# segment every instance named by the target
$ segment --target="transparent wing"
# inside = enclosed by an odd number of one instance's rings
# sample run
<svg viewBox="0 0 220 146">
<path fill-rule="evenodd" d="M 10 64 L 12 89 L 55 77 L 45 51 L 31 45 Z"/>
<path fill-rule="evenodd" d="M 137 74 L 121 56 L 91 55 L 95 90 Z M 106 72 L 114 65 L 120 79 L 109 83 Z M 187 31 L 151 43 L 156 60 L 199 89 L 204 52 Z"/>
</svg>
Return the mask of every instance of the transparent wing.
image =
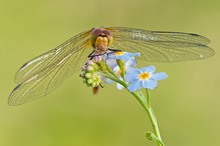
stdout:
<svg viewBox="0 0 220 146">
<path fill-rule="evenodd" d="M 33 59 L 26 63 L 20 68 L 15 77 L 15 82 L 19 84 L 15 88 L 10 95 L 8 101 L 10 105 L 17 105 L 25 103 L 36 99 L 47 94 L 55 89 L 61 85 L 65 79 L 66 79 L 76 71 L 80 71 L 81 65 L 85 64 L 88 54 L 94 50 L 90 49 L 87 49 L 91 46 L 89 42 L 89 37 L 90 31 L 86 31 L 75 36 L 62 44 L 56 48 Z"/>
<path fill-rule="evenodd" d="M 166 62 L 193 60 L 206 58 L 214 55 L 214 50 L 205 45 L 211 41 L 207 38 L 196 34 L 176 32 L 169 32 L 153 31 L 138 29 L 122 27 L 110 27 L 105 29 L 107 29 L 111 31 L 113 35 L 113 42 L 112 47 L 120 50 L 132 52 L 141 52 L 141 58 L 147 61 Z"/>
</svg>

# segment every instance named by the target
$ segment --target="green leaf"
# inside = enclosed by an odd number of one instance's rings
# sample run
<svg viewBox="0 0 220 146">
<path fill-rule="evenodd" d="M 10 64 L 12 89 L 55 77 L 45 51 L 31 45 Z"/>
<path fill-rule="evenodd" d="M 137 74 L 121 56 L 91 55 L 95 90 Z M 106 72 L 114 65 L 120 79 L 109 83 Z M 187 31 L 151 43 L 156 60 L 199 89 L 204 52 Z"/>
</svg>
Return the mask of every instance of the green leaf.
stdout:
<svg viewBox="0 0 220 146">
<path fill-rule="evenodd" d="M 150 140 L 154 141 L 158 143 L 158 142 L 163 146 L 164 146 L 163 142 L 159 139 L 158 138 L 155 134 L 149 131 L 146 133 L 146 138 L 147 136 L 148 140 Z"/>
</svg>

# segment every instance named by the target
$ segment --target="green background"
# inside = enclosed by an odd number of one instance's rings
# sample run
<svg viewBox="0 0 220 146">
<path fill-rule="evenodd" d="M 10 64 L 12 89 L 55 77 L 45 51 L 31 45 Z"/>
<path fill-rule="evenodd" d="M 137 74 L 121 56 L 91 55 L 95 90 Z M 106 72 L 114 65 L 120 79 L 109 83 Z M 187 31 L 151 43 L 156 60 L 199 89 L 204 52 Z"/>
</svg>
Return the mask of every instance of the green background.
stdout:
<svg viewBox="0 0 220 146">
<path fill-rule="evenodd" d="M 55 47 L 69 38 L 85 30 L 100 26 L 123 26 L 153 30 L 176 31 L 197 33 L 208 37 L 211 41 L 210 47 L 214 48 L 216 53 L 212 58 L 203 60 L 174 63 L 152 63 L 146 62 L 146 66 L 152 64 L 156 66 L 158 71 L 165 71 L 169 75 L 168 79 L 159 83 L 159 88 L 151 92 L 152 101 L 153 107 L 157 116 L 163 140 L 167 146 L 219 146 L 220 128 L 220 76 L 220 57 L 219 53 L 220 43 L 220 0 L 214 0 L 207 1 L 203 0 L 189 0 L 181 1 L 169 0 L 165 1 L 161 0 L 136 0 L 132 1 L 126 0 L 82 0 L 78 1 L 70 0 L 40 0 L 36 1 L 24 0 L 0 0 L 0 121 L 0 146 L 7 146 L 126 146 L 155 146 L 156 144 L 150 141 L 145 138 L 145 132 L 152 129 L 146 114 L 138 102 L 126 90 L 118 91 L 114 85 L 108 85 L 103 88 L 97 96 L 93 95 L 91 89 L 86 87 L 82 82 L 77 73 L 67 80 L 60 88 L 48 95 L 33 102 L 19 106 L 12 107 L 7 104 L 7 98 L 11 91 L 15 86 L 13 79 L 18 68 L 24 63 L 30 59 Z"/>
</svg>

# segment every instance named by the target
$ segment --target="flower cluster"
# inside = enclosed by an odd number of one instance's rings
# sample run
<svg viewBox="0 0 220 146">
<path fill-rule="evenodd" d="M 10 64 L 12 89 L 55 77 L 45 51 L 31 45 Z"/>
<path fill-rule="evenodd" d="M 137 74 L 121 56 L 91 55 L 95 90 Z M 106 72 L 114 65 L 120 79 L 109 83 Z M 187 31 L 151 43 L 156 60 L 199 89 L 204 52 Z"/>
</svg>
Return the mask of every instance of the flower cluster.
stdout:
<svg viewBox="0 0 220 146">
<path fill-rule="evenodd" d="M 140 68 L 142 69 L 135 68 L 137 64 L 135 58 L 135 57 L 140 56 L 140 53 L 116 52 L 108 52 L 104 55 L 100 56 L 95 56 L 90 60 L 82 67 L 82 71 L 80 76 L 85 84 L 90 87 L 93 87 L 93 93 L 96 94 L 100 86 L 102 87 L 101 83 L 105 83 L 107 84 L 111 83 L 116 82 L 116 85 L 119 90 L 125 88 L 134 95 L 147 112 L 149 116 L 151 123 L 152 123 L 155 134 L 151 132 L 146 132 L 146 137 L 150 140 L 156 141 L 158 145 L 164 146 L 158 130 L 157 121 L 154 113 L 151 107 L 149 95 L 147 89 L 154 90 L 158 85 L 157 81 L 162 80 L 167 78 L 167 74 L 163 72 L 155 72 L 156 70 L 153 65 L 146 67 Z M 146 97 L 140 90 L 142 87 L 146 89 Z"/>
<path fill-rule="evenodd" d="M 111 52 L 101 56 L 97 56 L 90 60 L 82 67 L 82 71 L 80 75 L 82 78 L 84 83 L 86 83 L 88 87 L 89 86 L 94 87 L 98 87 L 102 81 L 103 81 L 108 84 L 114 82 L 114 80 L 117 84 L 116 85 L 119 90 L 123 89 L 123 87 L 125 87 L 131 92 L 133 92 L 137 90 L 140 90 L 142 87 L 151 90 L 157 87 L 158 85 L 157 81 L 162 80 L 167 78 L 167 74 L 163 72 L 159 72 L 155 73 L 155 68 L 153 65 L 139 69 L 135 68 L 136 64 L 137 64 L 135 58 L 136 56 L 140 56 L 140 53 L 117 52 Z"/>
<path fill-rule="evenodd" d="M 91 60 L 89 60 L 82 68 L 82 70 L 80 76 L 81 78 L 82 76 L 83 83 L 87 84 L 87 86 L 96 87 L 98 87 L 100 85 L 101 81 L 101 77 L 99 71 L 99 66 Z"/>
</svg>

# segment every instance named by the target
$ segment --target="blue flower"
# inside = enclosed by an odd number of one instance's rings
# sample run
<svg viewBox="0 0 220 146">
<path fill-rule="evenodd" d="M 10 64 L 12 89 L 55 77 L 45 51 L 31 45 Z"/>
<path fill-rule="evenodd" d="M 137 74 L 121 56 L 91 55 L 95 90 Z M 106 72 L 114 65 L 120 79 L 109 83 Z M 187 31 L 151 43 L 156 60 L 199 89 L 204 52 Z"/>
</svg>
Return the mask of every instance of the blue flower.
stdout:
<svg viewBox="0 0 220 146">
<path fill-rule="evenodd" d="M 115 53 L 111 52 L 113 53 L 108 53 L 106 59 L 113 59 L 122 60 L 120 59 L 125 60 L 129 60 L 131 57 L 140 56 L 140 53 L 135 53 L 121 52 L 113 52 Z"/>
<path fill-rule="evenodd" d="M 157 81 L 160 80 L 166 79 L 168 77 L 166 73 L 165 72 L 161 72 L 155 73 L 155 67 L 151 65 L 151 66 L 140 68 L 142 69 L 137 69 L 135 68 L 128 70 L 125 76 L 125 80 L 128 82 L 130 82 L 130 85 L 128 86 L 128 90 L 132 92 L 133 92 L 142 88 L 143 87 L 152 90 L 158 86 L 158 85 Z"/>
<path fill-rule="evenodd" d="M 115 59 L 108 59 L 106 62 L 110 67 L 114 73 L 118 76 L 120 80 L 123 80 L 121 76 L 121 72 L 120 68 L 117 63 Z M 124 64 L 124 68 L 127 72 L 128 71 L 132 68 L 136 66 L 136 61 L 134 57 L 130 57 L 130 59 L 126 60 Z M 116 84 L 117 89 L 122 90 L 123 88 L 123 86 L 121 84 L 117 83 Z M 106 79 L 106 83 L 109 84 L 113 82 L 111 79 Z"/>
</svg>

